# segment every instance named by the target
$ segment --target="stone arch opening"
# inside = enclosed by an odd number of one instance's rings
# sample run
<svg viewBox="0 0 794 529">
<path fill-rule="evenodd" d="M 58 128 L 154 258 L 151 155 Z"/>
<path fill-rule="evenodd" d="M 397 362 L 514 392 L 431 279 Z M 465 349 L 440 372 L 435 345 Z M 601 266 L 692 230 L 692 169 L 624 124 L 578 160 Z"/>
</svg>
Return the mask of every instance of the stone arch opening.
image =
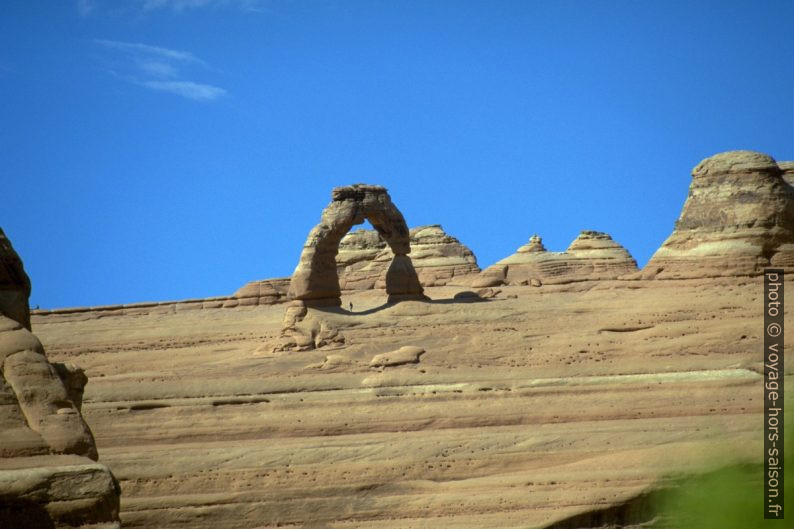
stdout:
<svg viewBox="0 0 794 529">
<path fill-rule="evenodd" d="M 340 241 L 353 226 L 361 224 L 367 219 L 393 251 L 394 256 L 386 275 L 386 291 L 389 302 L 410 299 L 427 299 L 423 294 L 423 290 L 410 258 L 410 239 L 408 227 L 402 214 L 392 202 L 387 190 L 381 186 L 356 184 L 351 186 L 339 187 L 332 189 L 332 202 L 323 210 L 320 222 L 310 231 L 303 248 L 299 262 L 291 278 L 289 293 L 291 299 L 304 301 L 307 305 L 320 306 L 341 306 L 341 295 L 336 260 Z"/>
</svg>

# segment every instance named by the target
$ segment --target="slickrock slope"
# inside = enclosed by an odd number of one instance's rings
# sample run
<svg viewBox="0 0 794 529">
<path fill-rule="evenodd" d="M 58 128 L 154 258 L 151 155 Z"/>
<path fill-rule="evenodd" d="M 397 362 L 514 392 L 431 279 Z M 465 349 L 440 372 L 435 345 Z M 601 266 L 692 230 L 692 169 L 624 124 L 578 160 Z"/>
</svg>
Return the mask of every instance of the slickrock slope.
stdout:
<svg viewBox="0 0 794 529">
<path fill-rule="evenodd" d="M 794 190 L 784 178 L 784 170 L 768 155 L 752 151 L 729 151 L 705 159 L 693 169 L 689 195 L 673 232 L 643 269 L 644 276 L 665 279 L 757 275 L 762 273 L 764 267 L 775 267 L 794 272 Z M 785 174 L 791 174 L 791 165 L 785 164 Z"/>
<path fill-rule="evenodd" d="M 759 300 L 762 277 L 674 281 L 589 281 L 559 285 L 502 287 L 504 297 L 480 303 L 456 303 L 459 287 L 429 287 L 426 292 L 435 302 L 410 301 L 387 306 L 383 291 L 358 291 L 350 294 L 357 311 L 308 308 L 310 314 L 345 332 L 345 345 L 278 354 L 261 353 L 262 344 L 278 339 L 284 310 L 282 305 L 112 315 L 89 313 L 33 315 L 33 325 L 54 360 L 80 362 L 90 379 L 82 410 L 93 430 L 103 459 L 120 479 L 123 490 L 121 516 L 125 528 L 371 528 L 509 529 L 546 527 L 567 520 L 565 527 L 603 527 L 639 521 L 648 512 L 624 507 L 675 473 L 710 468 L 740 457 L 755 458 L 762 452 Z"/>
<path fill-rule="evenodd" d="M 549 252 L 543 245 L 540 237 L 534 234 L 528 243 L 517 250 L 515 254 L 499 261 L 485 270 L 471 282 L 474 287 L 487 287 L 501 285 L 524 285 L 559 284 L 580 281 L 595 281 L 613 279 L 638 270 L 636 262 L 625 248 L 613 240 L 608 234 L 595 231 L 582 231 L 565 252 Z"/>
<path fill-rule="evenodd" d="M 30 283 L 19 258 L 4 233 L 0 229 L 0 527 L 35 529 L 85 526 L 109 528 L 118 526 L 119 491 L 117 483 L 107 468 L 95 462 L 97 453 L 93 435 L 80 414 L 80 406 L 86 378 L 82 370 L 71 364 L 50 364 L 41 343 L 30 331 L 30 317 L 28 306 Z"/>
<path fill-rule="evenodd" d="M 447 234 L 440 225 L 428 225 L 410 229 L 411 258 L 421 284 L 425 287 L 447 285 L 453 278 L 458 279 L 480 272 L 473 252 L 454 237 Z M 382 289 L 386 287 L 385 278 L 388 266 L 395 255 L 375 230 L 359 229 L 347 234 L 340 242 L 337 263 L 340 285 L 343 290 Z"/>
</svg>

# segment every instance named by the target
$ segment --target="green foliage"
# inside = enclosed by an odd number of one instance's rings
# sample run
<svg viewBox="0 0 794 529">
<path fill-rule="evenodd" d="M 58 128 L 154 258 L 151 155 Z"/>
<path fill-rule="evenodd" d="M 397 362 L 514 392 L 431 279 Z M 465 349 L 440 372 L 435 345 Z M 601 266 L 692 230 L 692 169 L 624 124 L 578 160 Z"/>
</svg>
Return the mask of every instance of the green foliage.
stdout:
<svg viewBox="0 0 794 529">
<path fill-rule="evenodd" d="M 658 506 L 659 517 L 653 527 L 661 529 L 739 529 L 790 528 L 794 526 L 794 451 L 794 426 L 787 416 L 785 432 L 785 474 L 786 478 L 785 499 L 781 496 L 776 501 L 784 504 L 785 520 L 764 520 L 764 464 L 735 464 L 710 473 L 686 479 L 677 487 L 660 495 Z M 787 407 L 792 406 L 794 402 L 789 402 Z"/>
</svg>

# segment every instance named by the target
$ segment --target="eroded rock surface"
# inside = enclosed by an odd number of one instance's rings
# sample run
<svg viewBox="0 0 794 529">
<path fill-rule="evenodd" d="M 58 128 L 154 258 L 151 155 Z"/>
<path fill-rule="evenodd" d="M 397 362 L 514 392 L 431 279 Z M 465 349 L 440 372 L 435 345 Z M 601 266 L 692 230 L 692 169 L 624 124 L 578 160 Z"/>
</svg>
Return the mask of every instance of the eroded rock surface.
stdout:
<svg viewBox="0 0 794 529">
<path fill-rule="evenodd" d="M 794 185 L 794 161 L 785 161 L 783 162 L 778 162 L 778 165 L 783 172 L 782 176 L 785 181 L 790 185 Z"/>
<path fill-rule="evenodd" d="M 375 355 L 369 363 L 370 367 L 380 367 L 397 366 L 405 364 L 418 363 L 421 355 L 426 352 L 423 348 L 416 346 L 403 346 L 396 350 Z"/>
<path fill-rule="evenodd" d="M 671 279 L 753 275 L 761 274 L 765 267 L 776 267 L 791 271 L 794 267 L 794 190 L 786 180 L 791 175 L 792 168 L 789 162 L 782 169 L 770 155 L 752 151 L 728 151 L 705 159 L 693 169 L 689 194 L 673 232 L 656 252 L 643 270 L 645 277 Z"/>
<path fill-rule="evenodd" d="M 38 338 L 31 332 L 28 305 L 30 282 L 15 251 L 4 234 L 0 231 L 0 327 L 0 527 L 62 527 L 96 523 L 112 524 L 118 521 L 119 490 L 114 478 L 106 467 L 96 464 L 97 452 L 93 435 L 79 411 L 86 379 L 83 371 L 71 364 L 54 365 L 49 362 Z M 93 505 L 102 505 L 101 509 L 92 510 Z M 60 455 L 72 455 L 65 459 Z"/>
<path fill-rule="evenodd" d="M 561 284 L 580 281 L 595 281 L 615 279 L 623 275 L 638 271 L 636 262 L 625 248 L 616 242 L 607 233 L 585 230 L 573 241 L 565 252 L 551 252 L 546 250 L 539 235 L 533 235 L 527 244 L 523 245 L 512 255 L 497 262 L 472 280 L 472 285 L 476 287 L 488 287 L 500 285 L 522 285 Z"/>
<path fill-rule="evenodd" d="M 242 306 L 269 305 L 287 301 L 287 295 L 290 283 L 290 278 L 276 278 L 249 282 L 235 292 L 230 300 L 224 302 L 223 307 L 228 308 Z"/>
</svg>

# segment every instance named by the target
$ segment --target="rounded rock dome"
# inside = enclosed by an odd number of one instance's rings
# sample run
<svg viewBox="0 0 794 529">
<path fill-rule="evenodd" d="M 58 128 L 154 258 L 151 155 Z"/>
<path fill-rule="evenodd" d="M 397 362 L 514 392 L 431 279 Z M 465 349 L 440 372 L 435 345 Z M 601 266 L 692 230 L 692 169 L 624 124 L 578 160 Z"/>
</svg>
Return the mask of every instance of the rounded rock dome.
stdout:
<svg viewBox="0 0 794 529">
<path fill-rule="evenodd" d="M 699 177 L 709 175 L 732 173 L 763 172 L 780 171 L 775 159 L 768 155 L 760 152 L 747 150 L 737 150 L 720 153 L 703 160 L 692 170 L 692 177 Z"/>
</svg>

